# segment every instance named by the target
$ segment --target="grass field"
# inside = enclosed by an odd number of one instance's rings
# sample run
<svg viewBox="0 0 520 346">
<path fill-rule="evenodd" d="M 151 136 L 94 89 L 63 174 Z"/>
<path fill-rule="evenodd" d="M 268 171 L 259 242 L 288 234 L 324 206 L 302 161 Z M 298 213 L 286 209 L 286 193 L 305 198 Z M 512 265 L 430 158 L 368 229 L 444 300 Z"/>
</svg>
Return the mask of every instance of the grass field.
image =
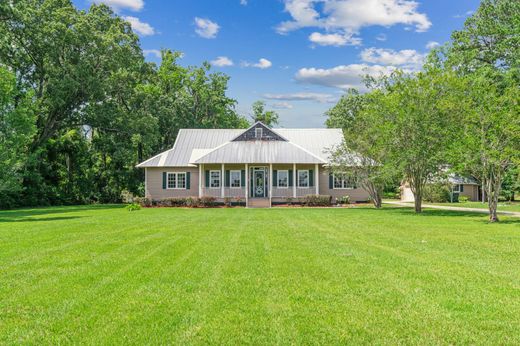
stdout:
<svg viewBox="0 0 520 346">
<path fill-rule="evenodd" d="M 422 215 L 414 215 L 410 208 L 298 209 L 145 209 L 131 213 L 119 206 L 68 207 L 0 212 L 0 344 L 66 344 L 73 343 L 102 344 L 353 344 L 516 344 L 520 343 L 520 220 L 503 216 L 501 224 L 487 224 L 486 215 L 427 209 Z"/>
</svg>

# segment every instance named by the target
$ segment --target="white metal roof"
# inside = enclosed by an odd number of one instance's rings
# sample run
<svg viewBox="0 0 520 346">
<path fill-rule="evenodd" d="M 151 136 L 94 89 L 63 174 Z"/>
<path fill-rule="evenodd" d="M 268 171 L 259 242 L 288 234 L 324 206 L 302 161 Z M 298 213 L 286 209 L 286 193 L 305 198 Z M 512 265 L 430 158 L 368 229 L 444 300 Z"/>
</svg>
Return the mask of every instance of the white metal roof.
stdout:
<svg viewBox="0 0 520 346">
<path fill-rule="evenodd" d="M 255 163 L 325 163 L 329 160 L 327 150 L 333 146 L 341 144 L 343 137 L 342 129 L 326 129 L 322 128 L 312 129 L 294 129 L 276 128 L 272 130 L 288 140 L 288 142 L 280 141 L 265 141 L 229 142 L 245 131 L 245 129 L 184 129 L 180 130 L 173 148 L 157 155 L 141 163 L 136 167 L 181 167 L 192 166 L 197 163 L 244 163 L 248 162 Z M 234 146 L 230 143 L 239 143 Z"/>
</svg>

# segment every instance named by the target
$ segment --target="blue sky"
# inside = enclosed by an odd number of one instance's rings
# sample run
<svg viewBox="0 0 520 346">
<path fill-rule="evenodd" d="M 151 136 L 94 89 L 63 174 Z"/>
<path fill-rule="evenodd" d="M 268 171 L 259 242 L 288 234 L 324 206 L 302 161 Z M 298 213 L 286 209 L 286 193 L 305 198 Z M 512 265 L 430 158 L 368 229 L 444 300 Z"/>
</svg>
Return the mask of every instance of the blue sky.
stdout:
<svg viewBox="0 0 520 346">
<path fill-rule="evenodd" d="M 478 0 L 271 0 L 180 0 L 168 1 L 146 0 L 95 0 L 110 5 L 121 15 L 126 17 L 139 35 L 148 60 L 160 63 L 156 54 L 162 47 L 184 52 L 181 63 L 187 65 L 199 65 L 204 61 L 212 62 L 212 69 L 231 76 L 228 95 L 238 101 L 237 112 L 249 117 L 251 104 L 257 100 L 264 100 L 270 109 L 275 109 L 280 115 L 280 127 L 324 127 L 324 111 L 331 108 L 347 87 L 361 87 L 361 74 L 374 74 L 387 73 L 397 67 L 409 70 L 419 70 L 422 59 L 431 47 L 449 40 L 451 31 L 461 28 L 465 20 L 478 6 Z M 76 7 L 87 8 L 92 0 L 75 0 Z"/>
</svg>

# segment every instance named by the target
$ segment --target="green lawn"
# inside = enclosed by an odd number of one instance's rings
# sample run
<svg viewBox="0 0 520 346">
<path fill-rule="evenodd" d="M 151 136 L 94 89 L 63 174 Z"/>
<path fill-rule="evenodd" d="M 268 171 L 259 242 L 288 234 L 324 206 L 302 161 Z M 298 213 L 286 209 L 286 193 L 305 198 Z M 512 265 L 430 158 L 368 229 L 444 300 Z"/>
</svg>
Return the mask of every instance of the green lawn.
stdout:
<svg viewBox="0 0 520 346">
<path fill-rule="evenodd" d="M 66 344 L 70 343 L 105 344 L 355 344 L 516 344 L 520 343 L 520 219 L 503 217 L 501 224 L 487 224 L 486 215 L 427 209 L 422 215 L 414 215 L 410 208 L 298 209 L 145 209 L 131 213 L 119 206 L 70 207 L 0 212 L 0 344 Z"/>
</svg>

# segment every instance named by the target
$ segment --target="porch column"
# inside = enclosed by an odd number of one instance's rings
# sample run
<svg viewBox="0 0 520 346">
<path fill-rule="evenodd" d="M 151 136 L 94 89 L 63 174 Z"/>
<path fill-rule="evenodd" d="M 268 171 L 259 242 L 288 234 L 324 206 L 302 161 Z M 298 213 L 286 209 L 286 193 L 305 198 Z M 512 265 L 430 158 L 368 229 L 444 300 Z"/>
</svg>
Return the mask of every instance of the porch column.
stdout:
<svg viewBox="0 0 520 346">
<path fill-rule="evenodd" d="M 225 190 L 224 189 L 225 182 L 225 178 L 224 163 L 222 163 L 221 166 L 221 198 L 224 198 Z"/>
<path fill-rule="evenodd" d="M 272 200 L 273 179 L 273 170 L 272 163 L 270 163 L 269 168 L 269 204 L 271 207 Z"/>
<path fill-rule="evenodd" d="M 315 185 L 315 194 L 318 195 L 319 195 L 319 165 L 317 164 L 315 164 L 315 177 L 314 181 Z"/>
<path fill-rule="evenodd" d="M 297 179 L 295 178 L 297 177 L 296 170 L 296 165 L 294 162 L 293 167 L 293 198 L 295 198 L 297 197 L 296 192 Z"/>
<path fill-rule="evenodd" d="M 203 185 L 203 164 L 199 164 L 199 194 L 199 198 L 202 197 L 203 193 L 202 189 Z"/>
<path fill-rule="evenodd" d="M 249 170 L 247 162 L 245 165 L 245 173 L 246 171 L 245 178 L 245 195 L 246 207 L 248 206 L 248 202 L 249 188 Z"/>
</svg>

